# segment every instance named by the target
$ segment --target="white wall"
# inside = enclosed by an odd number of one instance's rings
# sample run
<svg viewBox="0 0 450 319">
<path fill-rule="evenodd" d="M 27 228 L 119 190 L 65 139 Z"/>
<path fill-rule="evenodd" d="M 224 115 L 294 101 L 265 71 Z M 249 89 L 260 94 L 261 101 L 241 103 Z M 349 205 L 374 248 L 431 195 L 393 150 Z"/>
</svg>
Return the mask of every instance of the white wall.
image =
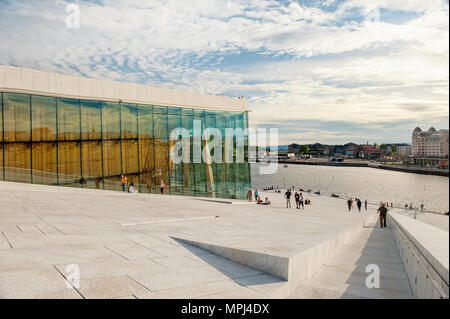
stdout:
<svg viewBox="0 0 450 319">
<path fill-rule="evenodd" d="M 394 212 L 388 213 L 388 222 L 394 234 L 395 240 L 405 268 L 414 296 L 420 299 L 432 299 L 449 298 L 449 236 L 448 232 L 414 219 L 409 216 L 405 216 Z"/>
</svg>

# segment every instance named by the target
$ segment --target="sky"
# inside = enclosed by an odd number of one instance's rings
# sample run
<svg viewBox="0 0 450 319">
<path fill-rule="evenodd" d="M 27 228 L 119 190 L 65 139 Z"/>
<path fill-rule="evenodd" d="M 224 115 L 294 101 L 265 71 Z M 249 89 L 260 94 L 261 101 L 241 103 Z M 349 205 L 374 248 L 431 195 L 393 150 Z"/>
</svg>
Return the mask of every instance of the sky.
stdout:
<svg viewBox="0 0 450 319">
<path fill-rule="evenodd" d="M 234 97 L 245 96 L 250 106 L 249 120 L 252 127 L 274 127 L 279 129 L 279 144 L 306 143 L 342 144 L 351 141 L 357 143 L 385 143 L 410 142 L 414 127 L 444 129 L 449 127 L 449 2 L 444 0 L 306 0 L 302 1 L 246 0 L 102 0 L 81 1 L 47 0 L 0 1 L 0 64 L 30 68 L 51 72 L 146 84 L 153 86 Z M 72 3 L 79 6 L 80 25 L 74 28 L 73 11 L 67 11 Z"/>
</svg>

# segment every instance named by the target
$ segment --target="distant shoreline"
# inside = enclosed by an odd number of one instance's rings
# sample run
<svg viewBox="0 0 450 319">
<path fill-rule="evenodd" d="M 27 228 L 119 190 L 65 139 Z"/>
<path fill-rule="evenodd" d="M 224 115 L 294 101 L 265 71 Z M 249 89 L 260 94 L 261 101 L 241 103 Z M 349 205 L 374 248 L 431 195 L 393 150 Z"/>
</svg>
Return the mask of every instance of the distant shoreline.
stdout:
<svg viewBox="0 0 450 319">
<path fill-rule="evenodd" d="M 325 166 L 353 167 L 369 167 L 379 169 L 391 170 L 396 171 L 419 174 L 426 175 L 431 175 L 449 177 L 449 170 L 429 168 L 417 168 L 397 165 L 395 166 L 371 163 L 371 162 L 350 161 L 344 162 L 315 161 L 294 161 L 278 160 L 280 161 L 277 163 L 284 164 L 306 165 Z"/>
</svg>

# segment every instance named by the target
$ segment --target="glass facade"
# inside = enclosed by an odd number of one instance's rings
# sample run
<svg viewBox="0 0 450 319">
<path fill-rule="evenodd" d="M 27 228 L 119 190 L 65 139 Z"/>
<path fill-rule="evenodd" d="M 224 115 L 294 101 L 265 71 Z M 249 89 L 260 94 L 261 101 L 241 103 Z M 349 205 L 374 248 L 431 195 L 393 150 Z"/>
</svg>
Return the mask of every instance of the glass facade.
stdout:
<svg viewBox="0 0 450 319">
<path fill-rule="evenodd" d="M 225 128 L 240 128 L 244 130 L 248 127 L 247 113 L 217 111 L 149 105 L 49 97 L 36 95 L 0 92 L 0 180 L 18 182 L 113 190 L 122 190 L 120 178 L 122 173 L 144 193 L 158 193 L 161 180 L 166 184 L 166 194 L 244 199 L 251 184 L 248 160 L 248 137 L 233 137 L 233 162 L 225 163 Z M 189 133 L 190 159 L 179 163 L 172 162 L 170 152 L 176 142 L 170 140 L 170 134 L 174 128 L 184 128 Z M 209 155 L 222 154 L 222 162 L 206 163 L 201 153 L 193 149 L 196 142 L 204 149 L 211 140 L 202 134 L 207 128 L 216 128 L 222 134 L 222 150 L 212 149 Z M 243 152 L 238 146 L 244 144 Z M 194 123 L 199 125 L 196 131 Z M 243 162 L 235 159 L 244 158 Z"/>
</svg>

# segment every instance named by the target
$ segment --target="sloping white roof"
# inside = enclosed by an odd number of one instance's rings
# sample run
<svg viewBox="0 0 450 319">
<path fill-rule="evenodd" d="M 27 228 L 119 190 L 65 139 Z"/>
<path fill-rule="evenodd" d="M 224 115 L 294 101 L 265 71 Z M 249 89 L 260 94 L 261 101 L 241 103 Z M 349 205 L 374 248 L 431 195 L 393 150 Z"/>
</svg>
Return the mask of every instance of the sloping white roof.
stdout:
<svg viewBox="0 0 450 319">
<path fill-rule="evenodd" d="M 145 85 L 93 79 L 76 76 L 65 75 L 8 66 L 0 65 L 0 91 L 37 94 L 61 97 L 93 100 L 114 101 L 121 101 L 131 103 L 197 108 L 230 111 L 243 112 L 248 111 L 247 99 L 233 98 L 193 93 L 176 90 L 150 87 Z"/>
</svg>

